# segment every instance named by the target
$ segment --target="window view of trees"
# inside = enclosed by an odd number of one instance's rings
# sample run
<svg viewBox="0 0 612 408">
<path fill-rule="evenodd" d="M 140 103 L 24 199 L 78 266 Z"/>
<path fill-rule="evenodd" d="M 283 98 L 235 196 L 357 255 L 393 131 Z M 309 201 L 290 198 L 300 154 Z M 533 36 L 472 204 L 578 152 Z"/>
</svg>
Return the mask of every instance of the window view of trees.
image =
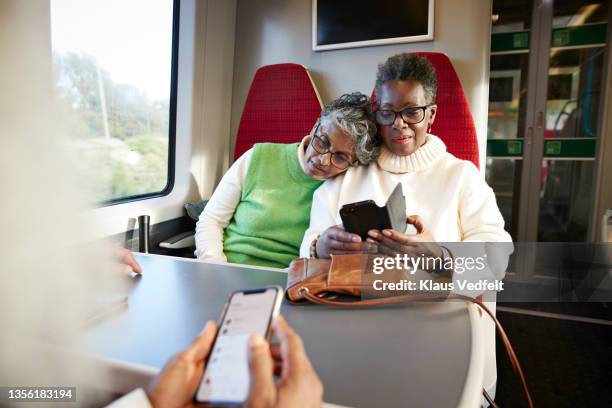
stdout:
<svg viewBox="0 0 612 408">
<path fill-rule="evenodd" d="M 97 202 L 120 201 L 134 196 L 161 193 L 168 184 L 170 107 L 174 0 L 50 0 L 51 33 L 55 90 L 60 112 L 61 139 L 58 143 L 67 143 L 67 149 L 71 154 L 74 173 Z"/>
<path fill-rule="evenodd" d="M 168 162 L 169 98 L 161 100 L 151 100 L 143 91 L 132 85 L 114 82 L 108 72 L 99 65 L 94 57 L 69 52 L 62 54 L 54 53 L 54 71 L 56 87 L 64 115 L 68 119 L 63 130 L 69 141 L 70 150 L 74 153 L 75 165 L 91 187 L 96 199 L 102 201 L 162 191 L 167 184 Z M 170 84 L 168 80 L 168 96 L 170 93 Z"/>
</svg>

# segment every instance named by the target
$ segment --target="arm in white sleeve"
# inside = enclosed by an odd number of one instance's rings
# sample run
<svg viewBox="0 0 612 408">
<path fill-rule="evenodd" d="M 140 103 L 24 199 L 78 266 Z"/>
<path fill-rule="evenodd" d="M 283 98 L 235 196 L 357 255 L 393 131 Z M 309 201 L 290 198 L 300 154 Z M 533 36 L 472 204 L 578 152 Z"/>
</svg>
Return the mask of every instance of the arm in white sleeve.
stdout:
<svg viewBox="0 0 612 408">
<path fill-rule="evenodd" d="M 469 253 L 473 257 L 486 254 L 486 267 L 479 272 L 471 271 L 471 279 L 500 279 L 504 277 L 510 256 L 514 249 L 511 237 L 504 228 L 504 220 L 498 208 L 493 190 L 488 185 L 476 167 L 470 164 L 467 171 L 459 202 L 459 216 L 462 234 L 462 242 L 472 242 L 461 247 L 461 251 Z M 478 242 L 482 244 L 474 244 Z"/>
<path fill-rule="evenodd" d="M 200 216 L 196 226 L 196 232 L 195 237 L 196 249 L 195 254 L 198 259 L 227 262 L 227 259 L 223 251 L 223 245 L 224 229 L 228 226 L 241 199 L 241 193 L 248 170 L 252 155 L 252 148 L 241 156 L 230 168 L 223 177 Z"/>
<path fill-rule="evenodd" d="M 147 396 L 142 388 L 138 388 L 107 406 L 107 408 L 153 408 Z"/>
<path fill-rule="evenodd" d="M 461 241 L 502 242 L 512 242 L 512 237 L 504 230 L 504 220 L 498 208 L 493 190 L 488 185 L 476 167 L 470 163 L 467 168 L 459 199 L 459 220 L 462 234 Z"/>
<path fill-rule="evenodd" d="M 306 231 L 300 249 L 300 257 L 305 258 L 309 258 L 311 245 L 314 240 L 323 232 L 328 228 L 337 224 L 338 205 L 339 195 L 339 188 L 341 184 L 338 179 L 327 181 L 323 184 L 314 192 L 310 218 L 310 223 L 309 227 Z"/>
</svg>

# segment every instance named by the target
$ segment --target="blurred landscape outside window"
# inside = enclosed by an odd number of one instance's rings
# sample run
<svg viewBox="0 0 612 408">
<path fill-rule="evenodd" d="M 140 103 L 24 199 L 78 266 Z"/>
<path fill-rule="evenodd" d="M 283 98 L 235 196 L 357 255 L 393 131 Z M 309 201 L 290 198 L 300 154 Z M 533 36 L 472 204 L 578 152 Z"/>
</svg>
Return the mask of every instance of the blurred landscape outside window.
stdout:
<svg viewBox="0 0 612 408">
<path fill-rule="evenodd" d="M 60 104 L 61 130 L 79 176 L 89 187 L 90 192 L 97 202 L 115 201 L 137 196 L 163 192 L 168 183 L 170 98 L 171 88 L 173 0 L 51 0 L 51 28 L 55 90 Z"/>
</svg>

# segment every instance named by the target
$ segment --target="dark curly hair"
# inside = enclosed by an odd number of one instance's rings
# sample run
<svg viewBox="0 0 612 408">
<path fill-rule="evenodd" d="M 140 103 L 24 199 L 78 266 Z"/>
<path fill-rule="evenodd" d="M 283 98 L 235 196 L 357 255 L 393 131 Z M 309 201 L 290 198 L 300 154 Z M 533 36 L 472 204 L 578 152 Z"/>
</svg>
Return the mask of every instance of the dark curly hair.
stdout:
<svg viewBox="0 0 612 408">
<path fill-rule="evenodd" d="M 372 110 L 371 102 L 370 98 L 359 92 L 355 92 L 350 94 L 345 94 L 327 104 L 320 115 L 321 123 L 327 123 L 332 122 L 345 133 L 351 136 L 355 144 L 356 156 L 361 164 L 367 164 L 375 160 L 378 156 L 379 152 L 379 148 L 376 142 L 376 136 L 377 130 Z"/>
<path fill-rule="evenodd" d="M 378 65 L 375 87 L 376 91 L 376 95 L 380 98 L 382 85 L 385 81 L 396 80 L 415 80 L 420 82 L 424 90 L 426 99 L 428 104 L 435 103 L 437 88 L 437 81 L 435 69 L 431 63 L 424 57 L 411 54 L 398 54 L 388 58 L 384 63 Z"/>
</svg>

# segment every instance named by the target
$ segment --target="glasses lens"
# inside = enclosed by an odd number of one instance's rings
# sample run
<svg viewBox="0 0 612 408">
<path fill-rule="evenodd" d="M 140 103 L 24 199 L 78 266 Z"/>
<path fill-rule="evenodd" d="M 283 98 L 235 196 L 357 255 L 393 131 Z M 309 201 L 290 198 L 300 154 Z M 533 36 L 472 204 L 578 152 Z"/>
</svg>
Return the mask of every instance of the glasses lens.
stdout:
<svg viewBox="0 0 612 408">
<path fill-rule="evenodd" d="M 421 122 L 424 118 L 424 113 L 425 109 L 421 108 L 409 108 L 402 110 L 401 113 L 402 118 L 406 123 L 411 124 L 415 124 Z"/>
<path fill-rule="evenodd" d="M 378 123 L 382 125 L 388 125 L 392 124 L 395 120 L 396 115 L 394 111 L 388 110 L 380 110 L 378 111 L 377 111 L 375 116 Z"/>
<path fill-rule="evenodd" d="M 335 154 L 333 154 L 331 158 L 332 165 L 333 165 L 337 168 L 343 170 L 349 167 L 350 166 L 350 162 L 344 158 Z"/>
<path fill-rule="evenodd" d="M 319 136 L 315 135 L 312 140 L 312 144 L 315 150 L 319 153 L 326 153 L 329 149 L 329 144 L 327 141 L 325 136 Z"/>
</svg>

